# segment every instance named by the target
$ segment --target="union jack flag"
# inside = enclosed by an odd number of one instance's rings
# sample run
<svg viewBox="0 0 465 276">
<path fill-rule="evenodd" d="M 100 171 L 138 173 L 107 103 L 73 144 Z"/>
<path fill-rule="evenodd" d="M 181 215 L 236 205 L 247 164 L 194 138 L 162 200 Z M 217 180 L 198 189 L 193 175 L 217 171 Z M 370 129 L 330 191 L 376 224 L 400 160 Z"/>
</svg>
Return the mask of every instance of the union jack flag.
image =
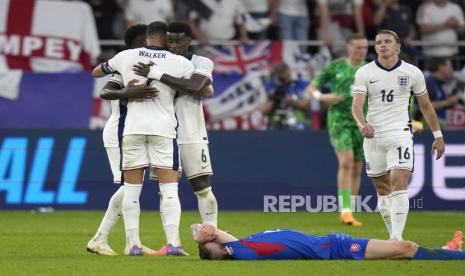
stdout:
<svg viewBox="0 0 465 276">
<path fill-rule="evenodd" d="M 234 73 L 243 74 L 252 71 L 268 69 L 271 57 L 271 48 L 272 43 L 269 41 L 263 41 L 250 45 L 242 45 L 218 47 L 207 47 L 205 50 L 208 57 L 213 60 L 215 67 L 215 73 Z"/>
</svg>

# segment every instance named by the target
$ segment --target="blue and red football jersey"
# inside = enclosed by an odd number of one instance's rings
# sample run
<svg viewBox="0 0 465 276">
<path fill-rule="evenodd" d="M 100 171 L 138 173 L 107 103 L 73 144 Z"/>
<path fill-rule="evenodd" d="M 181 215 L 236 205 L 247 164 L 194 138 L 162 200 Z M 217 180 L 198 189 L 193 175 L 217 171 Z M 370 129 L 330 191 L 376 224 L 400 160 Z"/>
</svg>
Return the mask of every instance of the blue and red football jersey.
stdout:
<svg viewBox="0 0 465 276">
<path fill-rule="evenodd" d="M 290 230 L 280 230 L 266 231 L 252 235 L 246 238 L 236 241 L 223 244 L 230 249 L 233 258 L 239 260 L 256 260 L 279 259 L 329 259 L 330 255 L 330 241 L 328 237 L 324 236 L 314 236 L 305 234 L 301 232 Z"/>
</svg>

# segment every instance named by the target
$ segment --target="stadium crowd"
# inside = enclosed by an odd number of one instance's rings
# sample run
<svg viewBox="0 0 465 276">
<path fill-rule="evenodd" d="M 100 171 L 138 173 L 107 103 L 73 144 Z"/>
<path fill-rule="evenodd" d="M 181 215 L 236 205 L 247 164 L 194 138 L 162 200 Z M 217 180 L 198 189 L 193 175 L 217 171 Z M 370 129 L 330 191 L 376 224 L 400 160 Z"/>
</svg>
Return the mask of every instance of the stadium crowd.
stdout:
<svg viewBox="0 0 465 276">
<path fill-rule="evenodd" d="M 356 0 L 349 1 L 334 0 L 162 0 L 86 0 L 92 9 L 96 24 L 99 40 L 121 39 L 126 29 L 136 24 L 146 24 L 158 20 L 166 22 L 180 21 L 188 23 L 193 31 L 193 36 L 201 46 L 215 44 L 230 40 L 237 40 L 242 44 L 264 39 L 276 40 L 321 41 L 331 49 L 332 58 L 342 57 L 347 52 L 342 42 L 351 34 L 355 32 L 366 36 L 368 40 L 373 40 L 378 29 L 389 29 L 398 33 L 402 43 L 402 59 L 417 65 L 425 71 L 430 71 L 450 58 L 451 69 L 460 70 L 463 64 L 460 56 L 464 55 L 465 48 L 453 46 L 465 32 L 465 21 L 464 17 L 465 1 L 451 0 Z M 445 110 L 463 103 L 463 92 L 455 88 L 451 72 L 439 79 L 440 85 L 429 85 L 430 96 L 436 101 L 444 101 L 435 105 L 436 110 L 441 110 L 441 119 L 445 120 Z M 305 89 L 303 84 L 300 90 L 293 83 L 292 95 L 287 95 L 286 103 L 291 100 L 290 105 L 284 105 L 282 113 L 292 114 L 291 118 L 282 119 L 296 121 L 287 128 L 296 129 L 309 128 L 309 119 L 312 108 L 301 99 Z M 122 48 L 113 46 L 103 46 L 99 61 L 107 60 Z M 275 91 L 284 87 L 273 79 L 267 86 L 270 97 L 276 100 Z M 417 46 L 412 42 L 417 40 L 427 43 L 445 43 L 440 46 Z M 317 52 L 318 47 L 304 47 L 304 51 Z M 262 107 L 261 112 L 269 117 L 271 109 Z M 323 107 L 323 120 L 317 124 L 324 128 L 326 115 Z M 368 54 L 368 60 L 374 59 L 374 51 L 370 48 Z M 267 124 L 271 128 L 277 129 L 275 124 Z M 285 122 L 278 122 L 282 125 L 289 125 Z M 430 82 L 435 79 L 432 73 Z M 416 108 L 412 113 L 418 113 Z"/>
</svg>

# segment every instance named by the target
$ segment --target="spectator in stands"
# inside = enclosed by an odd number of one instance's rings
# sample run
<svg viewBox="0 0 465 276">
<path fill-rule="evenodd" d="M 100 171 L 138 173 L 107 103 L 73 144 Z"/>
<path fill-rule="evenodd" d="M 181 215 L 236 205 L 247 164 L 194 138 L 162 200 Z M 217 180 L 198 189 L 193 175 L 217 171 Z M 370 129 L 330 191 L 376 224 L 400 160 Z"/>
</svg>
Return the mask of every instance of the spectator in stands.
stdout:
<svg viewBox="0 0 465 276">
<path fill-rule="evenodd" d="M 290 67 L 285 63 L 280 63 L 273 68 L 272 73 L 272 81 L 266 86 L 269 93 L 268 99 L 260 108 L 263 115 L 267 115 L 269 120 L 268 129 L 308 129 L 310 124 L 309 117 L 310 102 L 309 99 L 303 99 L 305 89 L 308 85 L 308 82 L 301 80 L 294 80 L 292 76 Z"/>
<path fill-rule="evenodd" d="M 125 28 L 123 12 L 124 6 L 123 0 L 85 0 L 91 6 L 93 14 L 95 19 L 97 30 L 98 36 L 100 40 L 111 39 L 116 39 L 121 38 L 124 33 Z M 119 51 L 121 50 L 120 47 L 114 46 L 101 46 L 102 53 L 100 57 L 99 56 L 99 61 L 103 61 L 108 59 L 115 55 Z"/>
<path fill-rule="evenodd" d="M 400 0 L 380 0 L 374 15 L 374 22 L 378 29 L 387 29 L 395 31 L 399 36 L 402 46 L 402 53 L 412 56 L 416 54 L 416 51 L 411 42 L 415 39 L 416 34 L 413 16 L 411 11 L 409 7 L 403 4 L 399 4 Z"/>
<path fill-rule="evenodd" d="M 112 39 L 121 38 L 117 34 L 121 32 L 115 29 L 115 21 L 117 20 L 118 14 L 122 12 L 123 6 L 122 0 L 116 0 L 118 1 L 110 0 L 86 0 L 91 7 L 93 12 L 97 28 L 99 39 Z M 124 30 L 121 31 L 124 33 Z"/>
<path fill-rule="evenodd" d="M 387 29 L 395 31 L 399 36 L 402 43 L 402 47 L 403 49 L 405 44 L 410 44 L 415 37 L 415 28 L 412 13 L 409 7 L 403 4 L 399 4 L 400 0 L 381 0 L 379 5 L 377 6 L 376 11 L 374 17 L 374 22 L 378 27 L 380 29 Z"/>
<path fill-rule="evenodd" d="M 238 39 L 243 43 L 247 42 L 248 38 L 245 23 L 245 9 L 240 0 L 200 0 L 202 5 L 198 5 L 204 7 L 208 10 L 193 10 L 190 12 L 188 22 L 197 40 L 203 45 L 207 44 L 211 40 L 227 40 Z M 236 33 L 236 25 L 238 29 L 238 33 Z M 195 0 L 191 2 L 196 2 Z"/>
<path fill-rule="evenodd" d="M 365 34 L 365 29 L 362 12 L 362 7 L 364 0 L 317 0 L 320 19 L 319 22 L 319 38 L 329 44 L 333 43 L 335 41 L 345 41 L 348 36 L 353 33 L 354 29 L 359 33 L 363 35 Z M 343 44 L 332 48 L 333 53 L 337 56 L 341 56 L 345 54 L 345 48 Z"/>
<path fill-rule="evenodd" d="M 460 98 L 455 95 L 446 95 L 444 88 L 444 84 L 453 77 L 453 72 L 454 72 L 451 60 L 448 58 L 433 58 L 429 64 L 428 69 L 431 74 L 425 78 L 428 94 L 429 92 L 429 97 L 432 104 L 442 125 L 445 123 L 446 117 L 446 110 L 455 106 L 459 102 Z M 415 119 L 419 119 L 417 115 Z"/>
<path fill-rule="evenodd" d="M 416 20 L 422 35 L 422 40 L 428 42 L 438 42 L 447 43 L 447 46 L 435 46 L 423 47 L 423 52 L 426 57 L 450 57 L 458 53 L 458 46 L 451 46 L 457 42 L 459 34 L 465 33 L 465 21 L 463 13 L 459 5 L 452 3 L 447 0 L 434 0 L 423 3 L 418 10 Z"/>
<path fill-rule="evenodd" d="M 262 39 L 268 39 L 268 30 L 271 23 L 270 8 L 272 4 L 273 0 L 241 0 L 245 8 L 246 12 L 246 26 L 248 33 L 248 37 L 253 40 Z"/>
<path fill-rule="evenodd" d="M 128 27 L 137 24 L 148 24 L 155 21 L 162 21 L 166 23 L 171 22 L 174 18 L 174 13 L 172 4 L 172 0 L 126 0 L 128 1 L 125 13 L 126 22 Z"/>
<path fill-rule="evenodd" d="M 308 8 L 308 4 L 306 0 L 274 0 L 271 9 L 271 17 L 272 23 L 277 22 L 279 35 L 279 39 L 286 40 L 308 40 L 308 36 L 309 32 L 310 24 Z"/>
</svg>

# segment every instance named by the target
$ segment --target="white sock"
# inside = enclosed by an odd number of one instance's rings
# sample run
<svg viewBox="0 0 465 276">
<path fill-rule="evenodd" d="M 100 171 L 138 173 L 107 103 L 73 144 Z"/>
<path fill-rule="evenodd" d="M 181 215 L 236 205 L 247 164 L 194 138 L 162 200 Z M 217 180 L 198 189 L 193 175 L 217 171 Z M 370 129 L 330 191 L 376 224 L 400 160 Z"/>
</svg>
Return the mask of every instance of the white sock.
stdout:
<svg viewBox="0 0 465 276">
<path fill-rule="evenodd" d="M 125 183 L 122 210 L 125 225 L 126 235 L 129 239 L 129 245 L 131 249 L 135 245 L 140 247 L 141 243 L 139 235 L 139 226 L 140 206 L 139 199 L 142 188 L 142 184 L 129 184 Z"/>
<path fill-rule="evenodd" d="M 392 233 L 391 212 L 392 208 L 391 207 L 391 194 L 384 196 L 378 194 L 378 199 L 377 206 L 382 218 L 389 233 L 389 238 L 391 239 L 393 238 Z"/>
<path fill-rule="evenodd" d="M 119 219 L 121 211 L 124 192 L 124 186 L 120 186 L 118 190 L 114 193 L 110 200 L 105 214 L 98 229 L 96 234 L 93 239 L 95 241 L 108 242 L 108 236 L 112 229 Z"/>
<path fill-rule="evenodd" d="M 172 183 L 160 184 L 160 191 L 163 198 L 162 202 L 162 206 L 163 218 L 167 243 L 176 246 L 180 246 L 179 227 L 181 215 L 181 207 L 178 195 L 178 182 Z"/>
<path fill-rule="evenodd" d="M 409 205 L 408 190 L 402 190 L 396 191 L 391 193 L 392 213 L 391 211 L 392 233 L 393 239 L 398 240 L 403 240 L 402 235 L 406 222 L 408 214 L 409 209 Z"/>
<path fill-rule="evenodd" d="M 198 201 L 198 207 L 202 220 L 202 224 L 210 224 L 217 227 L 217 216 L 218 210 L 217 201 L 212 191 L 212 187 L 209 187 L 196 192 L 195 191 Z"/>
<path fill-rule="evenodd" d="M 160 200 L 160 207 L 159 205 L 160 215 L 161 219 L 165 233 L 166 233 L 165 218 L 164 219 L 163 206 L 163 197 L 161 193 L 162 192 L 158 192 L 158 193 Z"/>
</svg>

